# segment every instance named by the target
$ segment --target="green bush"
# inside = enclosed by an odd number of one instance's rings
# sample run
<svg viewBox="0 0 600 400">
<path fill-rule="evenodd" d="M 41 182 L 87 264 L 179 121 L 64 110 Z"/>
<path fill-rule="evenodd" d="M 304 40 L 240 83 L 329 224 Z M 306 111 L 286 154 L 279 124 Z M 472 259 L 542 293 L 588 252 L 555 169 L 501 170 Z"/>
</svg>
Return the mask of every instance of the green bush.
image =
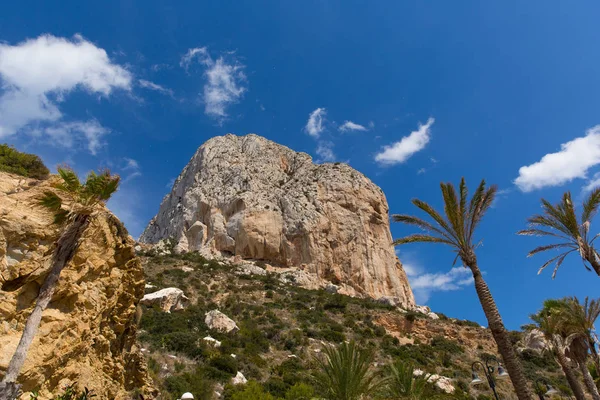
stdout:
<svg viewBox="0 0 600 400">
<path fill-rule="evenodd" d="M 445 352 L 451 354 L 455 354 L 464 353 L 464 349 L 457 343 L 442 336 L 437 336 L 432 339 L 430 344 L 436 351 Z"/>
<path fill-rule="evenodd" d="M 43 163 L 40 158 L 36 155 L 19 152 L 13 147 L 9 146 L 6 144 L 0 144 L 0 171 L 12 173 L 31 178 L 40 179 L 46 179 L 49 174 L 49 170 Z"/>
<path fill-rule="evenodd" d="M 204 400 L 208 400 L 212 398 L 213 390 L 213 383 L 207 379 L 205 373 L 201 368 L 197 368 L 194 372 L 187 372 L 180 375 L 172 375 L 167 377 L 164 382 L 164 389 L 174 398 L 179 398 L 183 393 L 188 392 L 192 393 L 195 399 Z"/>
<path fill-rule="evenodd" d="M 285 400 L 309 400 L 315 397 L 315 391 L 313 387 L 307 384 L 303 383 L 297 383 L 288 390 L 285 395 Z"/>
<path fill-rule="evenodd" d="M 230 400 L 276 400 L 269 392 L 265 392 L 261 384 L 255 381 L 249 381 L 241 390 L 237 390 L 231 395 Z"/>
</svg>

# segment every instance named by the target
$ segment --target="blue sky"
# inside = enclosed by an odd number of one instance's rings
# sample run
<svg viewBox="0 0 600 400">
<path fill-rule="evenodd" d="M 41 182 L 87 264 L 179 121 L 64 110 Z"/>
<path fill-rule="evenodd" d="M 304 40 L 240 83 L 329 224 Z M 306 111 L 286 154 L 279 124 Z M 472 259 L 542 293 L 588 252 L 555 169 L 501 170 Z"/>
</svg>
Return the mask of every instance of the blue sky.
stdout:
<svg viewBox="0 0 600 400">
<path fill-rule="evenodd" d="M 175 2 L 61 2 L 61 7 L 40 0 L 5 3 L 0 20 L 0 141 L 40 155 L 50 167 L 65 161 L 81 173 L 106 166 L 124 176 L 123 186 L 110 205 L 136 237 L 154 214 L 169 185 L 204 141 L 215 135 L 256 133 L 322 160 L 346 161 L 384 189 L 393 213 L 416 213 L 409 200 L 415 196 L 440 207 L 439 182 L 466 179 L 472 188 L 483 178 L 500 186 L 501 195 L 478 231 L 484 245 L 478 250 L 479 261 L 508 327 L 518 328 L 545 298 L 569 295 L 597 296 L 599 277 L 585 270 L 577 256 L 566 260 L 554 281 L 548 272 L 536 274 L 545 257 L 524 257 L 541 240 L 515 236 L 529 215 L 538 212 L 541 196 L 555 202 L 566 189 L 579 199 L 600 170 L 600 57 L 599 4 L 589 1 L 477 2 L 314 1 L 292 2 L 265 1 Z M 401 259 L 407 266 L 419 300 L 440 312 L 486 324 L 474 291 L 463 270 L 452 270 L 453 253 L 445 247 L 412 244 L 399 250 Z M 393 225 L 394 237 L 414 232 L 409 228 Z"/>
</svg>

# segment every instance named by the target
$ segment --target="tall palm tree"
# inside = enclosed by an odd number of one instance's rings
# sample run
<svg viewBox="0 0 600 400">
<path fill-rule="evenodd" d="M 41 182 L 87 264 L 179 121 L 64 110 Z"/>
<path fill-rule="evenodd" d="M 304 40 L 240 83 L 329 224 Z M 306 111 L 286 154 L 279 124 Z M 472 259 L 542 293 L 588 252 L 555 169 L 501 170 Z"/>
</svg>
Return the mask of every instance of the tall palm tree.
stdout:
<svg viewBox="0 0 600 400">
<path fill-rule="evenodd" d="M 74 171 L 66 167 L 58 167 L 58 173 L 61 180 L 52 185 L 56 191 L 46 191 L 40 200 L 40 204 L 54 213 L 54 223 L 62 225 L 63 229 L 55 247 L 52 260 L 52 266 L 39 291 L 34 308 L 27 320 L 20 340 L 3 379 L 0 383 L 0 400 L 16 398 L 19 388 L 16 381 L 27 355 L 28 350 L 39 327 L 43 311 L 47 308 L 58 282 L 61 272 L 72 258 L 78 246 L 83 233 L 89 224 L 91 219 L 104 210 L 102 206 L 112 195 L 117 190 L 120 180 L 119 175 L 113 175 L 108 171 L 104 171 L 99 174 L 92 172 L 88 174 L 86 181 L 82 184 Z"/>
<path fill-rule="evenodd" d="M 585 400 L 585 395 L 582 387 L 574 371 L 571 366 L 566 354 L 575 336 L 570 334 L 567 338 L 561 335 L 560 321 L 562 317 L 558 313 L 553 311 L 558 305 L 556 300 L 546 300 L 542 309 L 538 313 L 530 315 L 530 319 L 535 323 L 524 328 L 528 330 L 536 329 L 541 332 L 549 345 L 550 350 L 555 357 L 562 369 L 569 385 L 574 395 L 577 400 Z"/>
<path fill-rule="evenodd" d="M 431 375 L 425 373 L 416 377 L 414 371 L 414 367 L 410 364 L 399 361 L 390 366 L 390 379 L 388 385 L 388 391 L 391 399 L 403 399 L 418 400 L 431 399 L 434 395 L 435 390 L 432 383 L 430 383 Z"/>
<path fill-rule="evenodd" d="M 595 188 L 583 202 L 583 210 L 578 221 L 570 192 L 566 192 L 558 204 L 553 205 L 545 199 L 541 199 L 543 213 L 528 218 L 529 228 L 518 232 L 519 235 L 538 236 L 550 236 L 560 239 L 558 243 L 538 247 L 529 252 L 528 257 L 532 256 L 538 253 L 551 250 L 560 250 L 563 251 L 543 264 L 538 273 L 540 273 L 548 266 L 555 262 L 555 267 L 552 275 L 553 279 L 568 254 L 578 251 L 586 269 L 591 270 L 589 266 L 600 276 L 600 255 L 592 244 L 599 235 L 591 237 L 589 233 L 591 221 L 596 214 L 600 205 L 600 188 Z"/>
<path fill-rule="evenodd" d="M 497 344 L 519 400 L 531 399 L 531 393 L 520 362 L 517 356 L 494 300 L 478 266 L 475 250 L 477 246 L 474 242 L 475 231 L 486 212 L 492 204 L 497 190 L 496 186 L 486 187 L 485 180 L 481 182 L 469 202 L 468 192 L 464 177 L 460 183 L 458 198 L 454 186 L 450 183 L 441 183 L 441 188 L 444 204 L 445 218 L 429 204 L 417 199 L 412 200 L 413 204 L 433 218 L 434 224 L 416 217 L 407 215 L 392 215 L 394 221 L 417 226 L 426 232 L 422 234 L 414 234 L 394 241 L 394 245 L 400 245 L 419 242 L 440 243 L 451 246 L 457 254 L 455 261 L 460 257 L 464 266 L 470 269 L 474 279 L 476 291 L 487 319 L 489 328 Z"/>
<path fill-rule="evenodd" d="M 373 360 L 373 353 L 359 348 L 354 341 L 347 343 L 343 343 L 337 347 L 325 347 L 324 351 L 325 357 L 316 357 L 315 360 L 320 371 L 314 376 L 317 386 L 322 390 L 321 394 L 328 400 L 357 400 L 362 398 L 366 395 L 371 395 L 382 385 L 383 381 L 377 379 L 374 372 L 371 368 Z"/>
</svg>

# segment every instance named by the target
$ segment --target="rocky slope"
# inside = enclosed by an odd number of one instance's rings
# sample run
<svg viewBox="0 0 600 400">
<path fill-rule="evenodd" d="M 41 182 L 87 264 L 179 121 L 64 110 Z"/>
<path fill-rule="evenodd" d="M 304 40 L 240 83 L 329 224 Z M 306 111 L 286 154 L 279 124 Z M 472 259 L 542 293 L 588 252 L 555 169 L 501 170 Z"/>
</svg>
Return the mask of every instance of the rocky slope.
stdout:
<svg viewBox="0 0 600 400">
<path fill-rule="evenodd" d="M 132 240 L 122 225 L 112 214 L 107 213 L 95 220 L 85 232 L 81 244 L 72 261 L 63 271 L 56 291 L 48 308 L 43 314 L 41 326 L 33 342 L 19 380 L 25 392 L 40 388 L 40 398 L 46 398 L 68 384 L 76 382 L 93 390 L 102 399 L 130 399 L 135 392 L 153 396 L 154 391 L 148 376 L 145 362 L 136 345 L 136 306 L 144 291 L 144 278 L 139 259 L 135 257 Z M 38 181 L 0 172 L 0 377 L 6 368 L 19 340 L 26 318 L 30 313 L 40 286 L 49 270 L 54 243 L 60 231 L 52 224 L 52 215 L 37 205 L 38 198 L 50 186 L 50 181 Z M 27 392 L 22 398 L 29 399 Z"/>
<path fill-rule="evenodd" d="M 163 239 L 176 239 L 175 251 L 198 251 L 206 255 L 227 255 L 263 261 L 278 267 L 294 267 L 341 286 L 341 293 L 377 298 L 386 297 L 394 302 L 408 306 L 414 305 L 414 298 L 402 266 L 394 252 L 389 226 L 387 201 L 381 189 L 360 173 L 345 164 L 314 164 L 309 155 L 295 151 L 253 134 L 241 137 L 230 135 L 212 138 L 199 148 L 161 204 L 160 209 L 141 236 L 141 242 L 156 243 Z"/>
<path fill-rule="evenodd" d="M 474 322 L 457 320 L 421 308 L 422 312 L 394 307 L 366 298 L 350 297 L 322 290 L 308 290 L 282 278 L 281 274 L 226 262 L 205 259 L 195 252 L 181 255 L 143 256 L 142 261 L 150 292 L 158 292 L 167 288 L 179 288 L 190 300 L 184 309 L 168 313 L 158 305 L 144 306 L 140 326 L 140 340 L 153 376 L 161 392 L 159 399 L 173 399 L 187 391 L 192 392 L 196 399 L 209 400 L 228 399 L 236 390 L 243 390 L 244 379 L 258 381 L 262 388 L 276 398 L 311 398 L 287 396 L 297 384 L 314 385 L 313 376 L 318 369 L 315 360 L 325 347 L 352 340 L 373 353 L 378 376 L 385 373 L 386 367 L 395 362 L 407 363 L 439 377 L 437 399 L 493 399 L 488 385 L 470 387 L 472 363 L 490 356 L 498 356 L 496 346 L 489 330 Z M 564 378 L 549 352 L 540 353 L 538 345 L 531 345 L 520 332 L 512 332 L 511 337 L 520 349 L 519 354 L 529 381 L 544 377 L 555 387 L 568 392 Z M 502 399 L 517 399 L 508 380 L 500 380 L 497 385 Z M 216 324 L 214 314 L 218 315 L 227 323 Z"/>
</svg>

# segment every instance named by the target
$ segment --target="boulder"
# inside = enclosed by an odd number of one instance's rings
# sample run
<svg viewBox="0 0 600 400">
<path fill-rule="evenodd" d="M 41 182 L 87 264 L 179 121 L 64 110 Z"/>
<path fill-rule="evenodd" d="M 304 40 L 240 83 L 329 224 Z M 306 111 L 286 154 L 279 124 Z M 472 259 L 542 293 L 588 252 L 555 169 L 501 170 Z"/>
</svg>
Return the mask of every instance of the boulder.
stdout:
<svg viewBox="0 0 600 400">
<path fill-rule="evenodd" d="M 454 393 L 455 388 L 452 384 L 452 380 L 447 377 L 435 374 L 430 374 L 429 379 L 428 377 L 428 382 L 432 383 L 436 386 L 441 390 L 448 394 Z M 415 369 L 413 372 L 413 376 L 422 376 L 425 372 L 419 369 Z"/>
<path fill-rule="evenodd" d="M 218 310 L 213 310 L 206 313 L 205 318 L 205 322 L 209 329 L 227 333 L 238 330 L 239 329 L 234 321 L 230 318 Z"/>
<path fill-rule="evenodd" d="M 239 371 L 238 371 L 235 377 L 232 378 L 232 384 L 235 385 L 245 384 L 248 382 L 244 375 Z"/>
<path fill-rule="evenodd" d="M 216 348 L 220 347 L 222 343 L 216 339 L 215 339 L 210 336 L 207 336 L 203 338 L 203 342 L 204 341 L 209 344 Z"/>
<path fill-rule="evenodd" d="M 265 276 L 267 275 L 267 271 L 263 268 L 260 267 L 253 264 L 243 264 L 239 266 L 238 266 L 236 270 L 233 272 L 237 275 L 252 275 Z"/>
<path fill-rule="evenodd" d="M 140 304 L 149 306 L 158 305 L 165 312 L 171 312 L 181 310 L 185 308 L 189 304 L 189 300 L 181 289 L 177 288 L 166 288 L 155 292 L 147 294 L 141 299 Z"/>
</svg>

